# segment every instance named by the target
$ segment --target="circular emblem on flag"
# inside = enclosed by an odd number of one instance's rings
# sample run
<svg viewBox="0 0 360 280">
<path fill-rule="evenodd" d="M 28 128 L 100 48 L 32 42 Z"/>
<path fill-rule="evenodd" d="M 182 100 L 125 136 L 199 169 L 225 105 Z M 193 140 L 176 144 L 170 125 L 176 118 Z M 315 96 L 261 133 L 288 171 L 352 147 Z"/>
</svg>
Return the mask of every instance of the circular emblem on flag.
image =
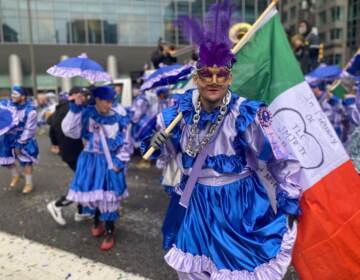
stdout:
<svg viewBox="0 0 360 280">
<path fill-rule="evenodd" d="M 271 115 L 270 111 L 268 111 L 265 107 L 261 107 L 258 112 L 258 116 L 261 126 L 266 127 L 272 126 L 271 125 Z"/>
</svg>

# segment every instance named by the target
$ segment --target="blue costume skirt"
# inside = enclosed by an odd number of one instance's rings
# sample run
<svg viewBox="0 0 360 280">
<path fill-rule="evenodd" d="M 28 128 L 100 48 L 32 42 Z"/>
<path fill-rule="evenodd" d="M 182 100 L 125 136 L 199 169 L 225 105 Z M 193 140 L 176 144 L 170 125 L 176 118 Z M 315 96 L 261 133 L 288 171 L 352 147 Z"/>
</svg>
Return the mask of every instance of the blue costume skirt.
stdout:
<svg viewBox="0 0 360 280">
<path fill-rule="evenodd" d="M 194 189 L 188 208 L 183 208 L 178 204 L 179 195 L 173 193 L 163 229 L 165 245 L 169 245 L 171 241 L 173 245 L 165 257 L 168 264 L 178 271 L 190 273 L 208 272 L 212 278 L 217 280 L 216 273 L 220 279 L 237 279 L 244 273 L 251 273 L 271 261 L 278 265 L 276 258 L 284 266 L 285 272 L 290 262 L 292 245 L 295 240 L 294 235 L 285 237 L 288 233 L 286 216 L 280 214 L 276 215 L 271 207 L 266 190 L 255 174 L 223 186 L 216 187 L 197 184 Z M 224 278 L 224 273 L 239 274 L 234 278 Z"/>
<path fill-rule="evenodd" d="M 36 139 L 30 139 L 24 144 L 20 144 L 16 142 L 16 136 L 11 134 L 7 134 L 0 136 L 0 165 L 4 166 L 14 164 L 17 159 L 21 164 L 29 164 L 36 163 L 38 158 L 39 152 L 38 145 Z M 17 147 L 20 151 L 20 155 L 16 156 L 14 150 Z"/>
<path fill-rule="evenodd" d="M 125 178 L 125 174 L 122 172 L 115 172 L 114 170 L 108 169 L 108 165 L 105 156 L 99 153 L 94 153 L 83 151 L 80 155 L 74 176 L 70 185 L 70 189 L 67 198 L 72 201 L 79 203 L 86 207 L 99 210 L 101 214 L 100 219 L 105 221 L 110 220 L 115 220 L 119 218 L 118 210 L 120 206 L 120 201 L 128 195 Z"/>
</svg>

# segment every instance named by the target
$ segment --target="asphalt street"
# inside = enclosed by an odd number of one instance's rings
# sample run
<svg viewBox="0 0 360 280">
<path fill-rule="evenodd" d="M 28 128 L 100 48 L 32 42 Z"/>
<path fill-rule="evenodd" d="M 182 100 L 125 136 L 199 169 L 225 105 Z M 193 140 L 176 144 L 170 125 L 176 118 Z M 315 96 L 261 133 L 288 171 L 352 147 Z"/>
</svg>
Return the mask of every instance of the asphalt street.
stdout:
<svg viewBox="0 0 360 280">
<path fill-rule="evenodd" d="M 115 248 L 109 252 L 101 252 L 99 248 L 101 239 L 95 239 L 90 236 L 91 221 L 75 222 L 73 216 L 76 208 L 72 205 L 64 210 L 64 215 L 68 223 L 64 228 L 56 224 L 52 219 L 46 209 L 47 203 L 66 193 L 72 174 L 71 170 L 61 161 L 59 156 L 53 154 L 49 151 L 50 145 L 48 137 L 44 135 L 38 138 L 40 149 L 40 163 L 35 166 L 34 177 L 35 191 L 28 195 L 24 195 L 20 192 L 25 181 L 21 181 L 17 188 L 10 190 L 8 186 L 10 179 L 10 172 L 4 168 L 0 168 L 0 230 L 15 236 L 24 237 L 42 244 L 51 246 L 94 261 L 103 263 L 120 269 L 126 272 L 133 273 L 150 279 L 163 280 L 177 280 L 176 274 L 163 262 L 163 251 L 161 245 L 161 229 L 162 221 L 168 202 L 168 198 L 159 183 L 160 172 L 154 167 L 147 169 L 139 169 L 134 165 L 139 158 L 135 159 L 130 165 L 127 179 L 130 196 L 122 205 L 120 221 L 116 224 L 117 230 L 117 243 Z M 295 276 L 288 275 L 286 279 L 295 279 Z"/>
<path fill-rule="evenodd" d="M 155 168 L 138 170 L 131 163 L 127 179 L 130 196 L 123 204 L 121 211 L 122 216 L 117 224 L 117 243 L 115 249 L 109 252 L 101 252 L 99 248 L 101 240 L 95 239 L 90 236 L 91 221 L 87 221 L 79 223 L 74 221 L 73 216 L 76 208 L 72 205 L 63 211 L 68 224 L 63 228 L 54 222 L 47 211 L 46 206 L 48 202 L 66 193 L 73 172 L 61 161 L 60 157 L 51 153 L 49 139 L 44 135 L 38 138 L 40 149 L 40 162 L 35 168 L 33 179 L 35 187 L 34 192 L 28 195 L 24 195 L 20 192 L 25 181 L 21 181 L 17 189 L 12 190 L 8 188 L 10 177 L 10 171 L 0 167 L 0 230 L 14 235 L 21 236 L 48 245 L 100 262 L 119 268 L 127 272 L 135 273 L 150 279 L 168 280 L 177 279 L 175 273 L 163 262 L 163 251 L 161 245 L 161 224 L 168 202 L 168 198 L 159 183 L 160 172 Z"/>
</svg>

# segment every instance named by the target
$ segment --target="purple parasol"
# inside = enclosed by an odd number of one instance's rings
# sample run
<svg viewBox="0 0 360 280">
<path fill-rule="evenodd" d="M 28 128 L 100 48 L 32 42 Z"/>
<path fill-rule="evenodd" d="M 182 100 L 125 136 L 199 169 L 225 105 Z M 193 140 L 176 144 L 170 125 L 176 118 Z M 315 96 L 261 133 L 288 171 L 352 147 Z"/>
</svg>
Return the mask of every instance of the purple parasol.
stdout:
<svg viewBox="0 0 360 280">
<path fill-rule="evenodd" d="M 79 76 L 86 79 L 91 82 L 110 81 L 112 80 L 110 75 L 103 69 L 103 67 L 93 60 L 89 59 L 86 54 L 82 54 L 79 56 L 70 58 L 63 60 L 56 65 L 48 69 L 47 72 L 49 74 L 56 77 L 69 78 Z"/>
<path fill-rule="evenodd" d="M 143 91 L 158 87 L 163 86 L 174 84 L 178 82 L 181 79 L 188 76 L 194 68 L 190 65 L 186 65 L 174 64 L 175 65 L 165 66 L 161 67 L 149 76 L 141 87 L 140 91 L 141 90 Z"/>
</svg>

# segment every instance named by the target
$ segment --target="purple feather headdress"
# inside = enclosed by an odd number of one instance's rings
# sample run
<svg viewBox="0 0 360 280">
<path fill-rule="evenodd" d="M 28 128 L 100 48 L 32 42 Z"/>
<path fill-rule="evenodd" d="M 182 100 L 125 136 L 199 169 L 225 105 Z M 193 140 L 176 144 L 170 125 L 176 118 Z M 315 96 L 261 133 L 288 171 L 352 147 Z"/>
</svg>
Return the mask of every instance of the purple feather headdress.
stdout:
<svg viewBox="0 0 360 280">
<path fill-rule="evenodd" d="M 224 0 L 212 5 L 208 13 L 207 14 L 203 25 L 195 18 L 187 16 L 182 16 L 177 20 L 177 24 L 182 32 L 183 36 L 189 41 L 191 41 L 199 46 L 199 59 L 197 65 L 198 69 L 207 66 L 225 66 L 231 68 L 236 60 L 234 55 L 231 51 L 232 44 L 228 36 L 228 32 L 231 26 L 231 18 L 234 7 L 230 0 Z"/>
</svg>

